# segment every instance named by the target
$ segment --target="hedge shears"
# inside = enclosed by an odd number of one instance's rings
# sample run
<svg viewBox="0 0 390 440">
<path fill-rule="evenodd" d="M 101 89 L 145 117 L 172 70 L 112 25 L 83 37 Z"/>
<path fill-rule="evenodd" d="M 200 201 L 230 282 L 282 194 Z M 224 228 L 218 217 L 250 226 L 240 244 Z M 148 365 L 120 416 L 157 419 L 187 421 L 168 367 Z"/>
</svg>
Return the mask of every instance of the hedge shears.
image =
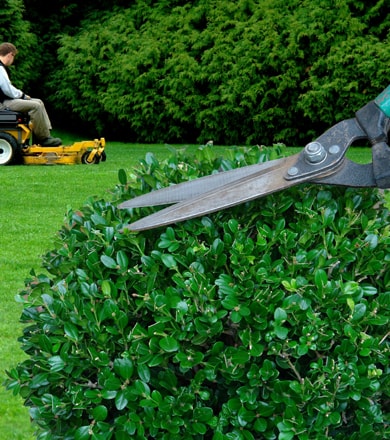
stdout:
<svg viewBox="0 0 390 440">
<path fill-rule="evenodd" d="M 130 224 L 125 227 L 133 231 L 146 230 L 179 222 L 231 207 L 305 182 L 353 187 L 367 187 L 390 188 L 390 150 L 387 135 L 390 128 L 390 85 L 378 97 L 356 112 L 354 118 L 341 121 L 329 129 L 312 142 L 308 143 L 300 153 L 287 157 L 218 173 L 159 189 L 124 202 L 119 205 L 120 209 L 162 205 L 172 205 Z M 372 162 L 368 164 L 358 164 L 345 157 L 346 151 L 353 142 L 367 138 L 372 147 Z"/>
</svg>

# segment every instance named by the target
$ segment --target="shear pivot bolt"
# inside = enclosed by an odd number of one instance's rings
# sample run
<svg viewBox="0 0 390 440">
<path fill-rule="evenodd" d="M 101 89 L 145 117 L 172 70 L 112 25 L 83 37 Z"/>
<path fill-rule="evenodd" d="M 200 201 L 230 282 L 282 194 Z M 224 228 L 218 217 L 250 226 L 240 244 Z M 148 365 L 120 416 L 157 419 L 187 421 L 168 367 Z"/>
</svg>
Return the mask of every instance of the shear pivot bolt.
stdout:
<svg viewBox="0 0 390 440">
<path fill-rule="evenodd" d="M 305 158 L 309 163 L 316 164 L 322 162 L 326 157 L 326 151 L 320 142 L 312 142 L 308 144 L 307 144 L 304 151 Z"/>
</svg>

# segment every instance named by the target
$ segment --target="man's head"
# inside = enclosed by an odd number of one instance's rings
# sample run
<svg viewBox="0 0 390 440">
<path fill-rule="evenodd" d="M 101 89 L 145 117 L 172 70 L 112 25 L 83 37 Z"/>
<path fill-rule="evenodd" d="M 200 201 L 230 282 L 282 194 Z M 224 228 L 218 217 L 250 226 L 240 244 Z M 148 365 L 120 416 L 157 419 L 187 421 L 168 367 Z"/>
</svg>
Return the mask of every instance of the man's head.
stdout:
<svg viewBox="0 0 390 440">
<path fill-rule="evenodd" d="M 11 43 L 6 42 L 1 44 L 0 45 L 0 60 L 2 61 L 4 65 L 9 66 L 12 64 L 17 53 L 17 50 L 15 46 Z"/>
</svg>

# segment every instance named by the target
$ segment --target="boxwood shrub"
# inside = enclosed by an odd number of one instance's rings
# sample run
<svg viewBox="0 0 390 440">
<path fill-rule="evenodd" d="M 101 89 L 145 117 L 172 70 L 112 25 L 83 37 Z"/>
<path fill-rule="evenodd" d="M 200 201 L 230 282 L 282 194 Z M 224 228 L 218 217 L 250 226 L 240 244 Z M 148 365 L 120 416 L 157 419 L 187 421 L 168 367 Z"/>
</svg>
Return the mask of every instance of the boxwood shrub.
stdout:
<svg viewBox="0 0 390 440">
<path fill-rule="evenodd" d="M 27 359 L 8 371 L 7 387 L 24 398 L 40 440 L 63 439 L 162 439 L 256 440 L 389 439 L 389 364 L 390 244 L 389 215 L 378 190 L 342 188 L 307 184 L 204 217 L 140 233 L 130 232 L 124 225 L 158 208 L 119 210 L 116 203 L 152 189 L 215 172 L 272 158 L 280 147 L 233 149 L 222 160 L 212 147 L 201 147 L 194 153 L 174 150 L 170 158 L 161 162 L 149 153 L 129 175 L 120 169 L 118 186 L 113 190 L 112 200 L 91 200 L 80 209 L 69 211 L 52 250 L 43 257 L 44 274 L 32 274 L 18 298 L 23 304 L 24 331 L 20 340 Z"/>
</svg>

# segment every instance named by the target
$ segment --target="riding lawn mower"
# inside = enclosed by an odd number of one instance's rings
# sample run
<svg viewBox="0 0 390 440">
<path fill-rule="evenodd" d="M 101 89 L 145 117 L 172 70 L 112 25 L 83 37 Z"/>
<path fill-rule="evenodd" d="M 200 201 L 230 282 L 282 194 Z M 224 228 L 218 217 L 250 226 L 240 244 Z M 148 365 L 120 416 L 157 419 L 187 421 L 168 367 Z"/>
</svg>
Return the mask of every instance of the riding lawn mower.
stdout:
<svg viewBox="0 0 390 440">
<path fill-rule="evenodd" d="M 101 161 L 106 161 L 105 144 L 105 139 L 103 138 L 87 141 L 76 142 L 70 146 L 62 146 L 48 147 L 33 143 L 32 124 L 28 114 L 6 110 L 0 110 L 0 165 L 23 164 L 31 165 L 54 164 L 97 164 Z"/>
</svg>

